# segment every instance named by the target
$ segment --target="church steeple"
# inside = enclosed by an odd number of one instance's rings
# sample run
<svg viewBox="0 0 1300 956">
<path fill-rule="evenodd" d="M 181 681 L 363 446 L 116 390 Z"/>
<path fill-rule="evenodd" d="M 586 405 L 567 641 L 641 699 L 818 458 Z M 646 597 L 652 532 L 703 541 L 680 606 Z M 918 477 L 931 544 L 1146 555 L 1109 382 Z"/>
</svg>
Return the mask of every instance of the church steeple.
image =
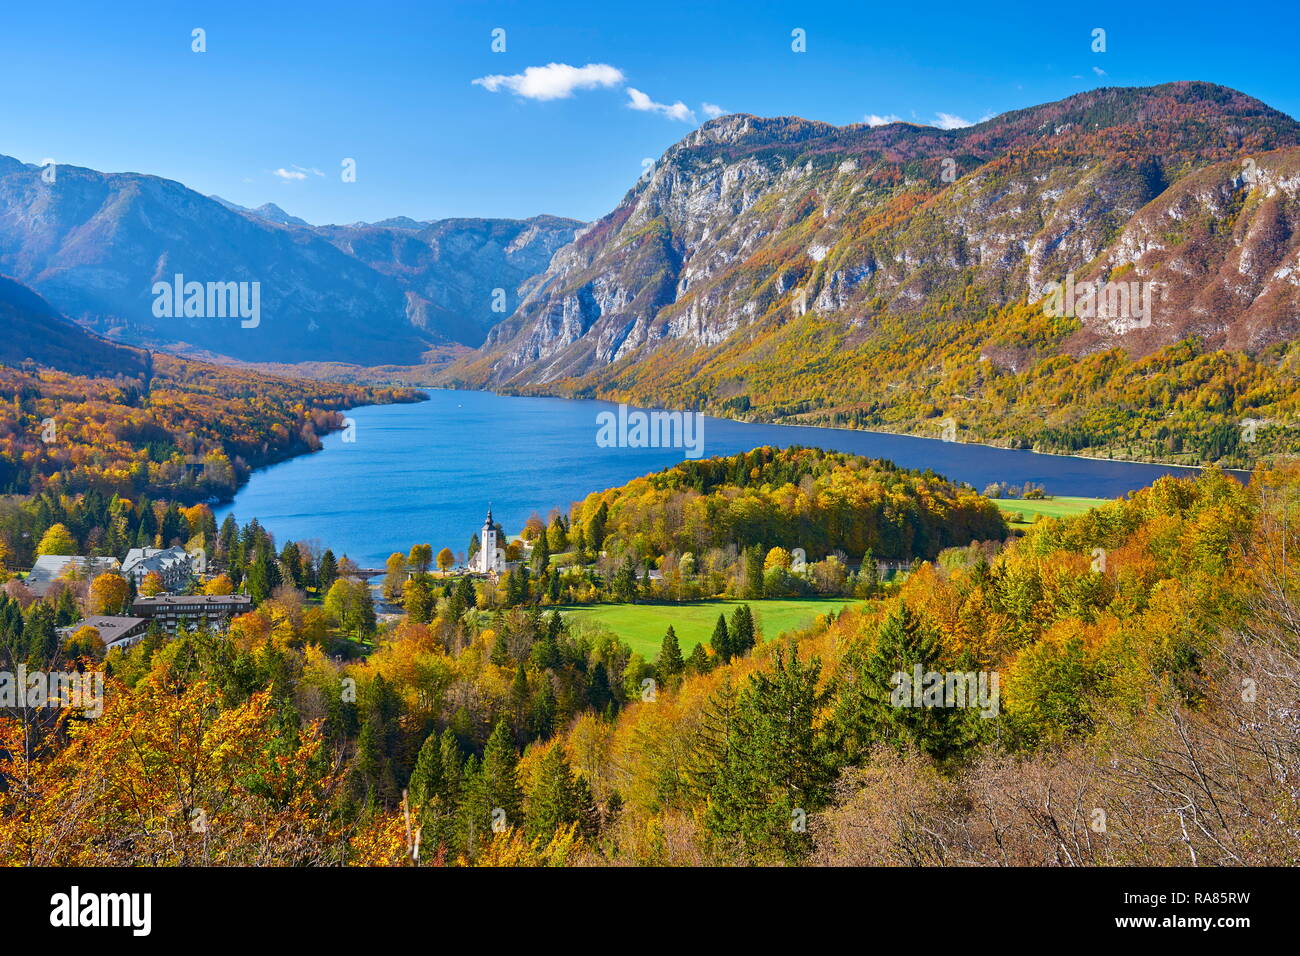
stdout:
<svg viewBox="0 0 1300 956">
<path fill-rule="evenodd" d="M 480 533 L 480 546 L 471 563 L 471 569 L 484 573 L 493 573 L 504 570 L 500 557 L 499 536 L 492 514 L 491 506 L 489 505 L 483 527 Z"/>
</svg>

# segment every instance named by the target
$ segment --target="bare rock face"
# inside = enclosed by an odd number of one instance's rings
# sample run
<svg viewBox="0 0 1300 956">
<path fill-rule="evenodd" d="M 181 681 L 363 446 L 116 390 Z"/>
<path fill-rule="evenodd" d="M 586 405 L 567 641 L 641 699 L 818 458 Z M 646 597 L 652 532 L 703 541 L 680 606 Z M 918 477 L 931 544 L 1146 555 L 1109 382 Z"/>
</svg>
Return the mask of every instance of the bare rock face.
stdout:
<svg viewBox="0 0 1300 956">
<path fill-rule="evenodd" d="M 521 386 L 618 374 L 623 380 L 666 361 L 680 364 L 702 348 L 744 347 L 759 331 L 812 315 L 866 336 L 882 316 L 902 317 L 921 326 L 939 316 L 983 315 L 998 305 L 1041 300 L 1053 283 L 1162 282 L 1150 316 L 1079 313 L 1081 328 L 1066 346 L 1077 353 L 1119 344 L 1139 355 L 1197 333 L 1211 344 L 1252 350 L 1297 334 L 1296 168 L 1300 161 L 1300 124 L 1247 96 L 1209 83 L 1177 83 L 1142 89 L 1102 89 L 953 131 L 905 124 L 837 127 L 799 119 L 731 115 L 708 122 L 667 151 L 611 213 L 578 234 L 529 285 L 517 311 L 491 331 L 482 349 L 452 366 L 446 377 L 456 383 Z M 1003 347 L 985 356 L 999 365 L 1020 366 L 1028 356 Z"/>
</svg>

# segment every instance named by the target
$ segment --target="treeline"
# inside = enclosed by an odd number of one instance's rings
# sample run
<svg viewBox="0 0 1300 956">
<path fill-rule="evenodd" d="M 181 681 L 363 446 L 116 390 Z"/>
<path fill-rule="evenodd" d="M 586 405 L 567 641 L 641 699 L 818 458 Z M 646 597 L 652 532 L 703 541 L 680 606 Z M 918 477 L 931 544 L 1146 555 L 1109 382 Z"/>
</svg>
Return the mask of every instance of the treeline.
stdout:
<svg viewBox="0 0 1300 956">
<path fill-rule="evenodd" d="M 229 497 L 253 469 L 320 448 L 320 436 L 343 425 L 340 410 L 365 404 L 418 401 L 423 394 L 406 388 L 341 385 L 259 375 L 230 367 L 205 364 L 157 353 L 148 376 L 90 378 L 47 369 L 0 367 L 0 491 L 10 493 L 64 493 L 97 490 L 105 494 L 164 496 L 184 501 Z"/>
<path fill-rule="evenodd" d="M 639 560 L 671 552 L 700 554 L 726 545 L 803 548 L 809 561 L 840 551 L 856 556 L 868 551 L 883 559 L 933 559 L 944 547 L 1006 537 L 1006 526 L 996 507 L 976 493 L 931 473 L 903 470 L 887 462 L 808 448 L 762 448 L 746 454 L 678 465 L 661 474 L 637 479 L 621 487 L 590 495 L 572 510 L 570 523 L 584 528 L 589 547 L 629 553 Z"/>
</svg>

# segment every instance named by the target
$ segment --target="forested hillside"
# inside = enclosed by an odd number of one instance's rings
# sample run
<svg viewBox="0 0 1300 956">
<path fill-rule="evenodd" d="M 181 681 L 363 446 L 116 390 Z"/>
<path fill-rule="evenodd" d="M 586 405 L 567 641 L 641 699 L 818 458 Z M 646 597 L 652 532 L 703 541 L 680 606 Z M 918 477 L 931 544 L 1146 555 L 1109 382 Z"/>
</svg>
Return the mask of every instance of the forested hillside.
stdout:
<svg viewBox="0 0 1300 956">
<path fill-rule="evenodd" d="M 16 368 L 0 366 L 0 492 L 78 493 L 93 489 L 106 494 L 167 496 L 185 501 L 229 497 L 254 468 L 320 448 L 320 436 L 343 426 L 341 410 L 365 404 L 419 400 L 421 393 L 409 389 L 327 384 L 269 376 L 101 343 L 109 355 L 119 349 L 129 357 L 117 374 L 79 375 L 31 364 Z"/>
<path fill-rule="evenodd" d="M 223 637 L 197 633 L 108 653 L 106 713 L 90 721 L 69 710 L 46 724 L 0 718 L 0 858 L 9 863 L 326 864 L 453 865 L 788 863 L 971 864 L 1286 864 L 1298 862 L 1294 705 L 1300 685 L 1294 634 L 1296 471 L 1259 473 L 1249 488 L 1213 470 L 1198 480 L 1170 479 L 1077 518 L 1041 520 L 1020 539 L 947 548 L 897 581 L 870 581 L 865 605 L 793 635 L 764 634 L 743 606 L 686 660 L 670 630 L 655 661 L 631 653 L 617 635 L 541 607 L 541 596 L 509 608 L 499 590 L 461 578 L 433 584 L 433 606 L 384 625 L 360 612 L 342 576 L 319 610 L 298 589 L 322 585 L 322 557 L 288 542 L 277 556 L 258 528 L 214 530 L 197 510 L 191 531 L 216 536 L 215 552 L 257 581 L 261 602 Z M 611 540 L 640 528 L 631 505 L 642 495 L 710 495 L 744 486 L 833 488 L 838 456 L 758 453 L 689 465 L 640 480 L 610 499 Z M 895 696 L 898 673 L 972 674 L 971 699 L 959 706 L 909 706 Z M 0 646 L 9 656 L 40 652 L 44 602 L 0 605 Z M 880 468 L 871 473 L 899 499 L 926 497 L 928 480 L 893 480 Z M 95 654 L 76 645 L 51 652 L 98 667 Z M 429 576 L 429 552 L 413 549 L 414 574 Z"/>
</svg>

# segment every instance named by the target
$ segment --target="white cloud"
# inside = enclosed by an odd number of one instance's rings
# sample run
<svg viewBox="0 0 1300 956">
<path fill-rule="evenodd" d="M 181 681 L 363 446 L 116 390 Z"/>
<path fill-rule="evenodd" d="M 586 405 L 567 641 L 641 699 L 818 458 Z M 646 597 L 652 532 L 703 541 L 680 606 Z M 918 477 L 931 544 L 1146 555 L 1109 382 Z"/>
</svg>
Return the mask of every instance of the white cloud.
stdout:
<svg viewBox="0 0 1300 956">
<path fill-rule="evenodd" d="M 893 114 L 883 115 L 869 114 L 864 117 L 864 122 L 871 127 L 877 127 L 891 124 L 897 122 L 901 122 L 902 118 Z"/>
<path fill-rule="evenodd" d="M 973 123 L 960 116 L 943 112 L 937 112 L 934 125 L 941 129 L 949 130 L 967 127 L 974 125 Z"/>
<path fill-rule="evenodd" d="M 628 87 L 629 101 L 628 106 L 632 109 L 640 111 L 656 112 L 669 118 L 686 122 L 695 122 L 695 114 L 680 100 L 673 104 L 664 104 L 653 101 L 648 95 L 633 87 Z"/>
<path fill-rule="evenodd" d="M 286 169 L 282 167 L 273 171 L 274 175 L 287 182 L 294 181 L 300 181 L 306 179 L 306 173 L 296 169 Z"/>
<path fill-rule="evenodd" d="M 725 114 L 728 111 L 722 107 L 712 103 L 704 102 L 701 106 L 701 110 L 705 116 L 711 119 L 716 118 Z"/>
<path fill-rule="evenodd" d="M 504 89 L 524 98 L 536 100 L 551 100 L 570 97 L 577 90 L 619 86 L 625 78 L 619 69 L 607 64 L 590 64 L 580 67 L 559 63 L 551 63 L 544 66 L 534 66 L 526 68 L 523 73 L 511 75 L 491 75 L 474 79 L 472 83 L 483 87 L 490 92 L 497 92 Z"/>
<path fill-rule="evenodd" d="M 1092 69 L 1097 76 L 1106 76 L 1107 72 L 1103 69 L 1093 65 Z"/>
</svg>

